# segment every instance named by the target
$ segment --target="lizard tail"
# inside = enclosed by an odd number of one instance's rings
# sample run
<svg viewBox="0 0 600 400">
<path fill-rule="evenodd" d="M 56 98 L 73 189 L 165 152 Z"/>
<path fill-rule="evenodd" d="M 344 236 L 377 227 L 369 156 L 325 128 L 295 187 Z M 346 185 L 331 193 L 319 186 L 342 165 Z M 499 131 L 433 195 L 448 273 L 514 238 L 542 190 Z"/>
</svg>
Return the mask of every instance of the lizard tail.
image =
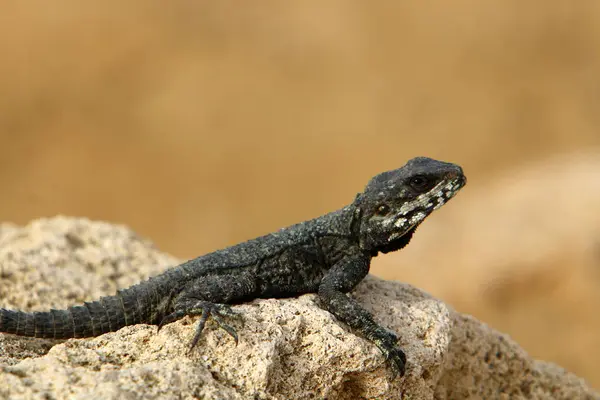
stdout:
<svg viewBox="0 0 600 400">
<path fill-rule="evenodd" d="M 64 310 L 52 310 L 48 312 L 27 312 L 15 310 L 0 309 L 0 332 L 32 337 L 61 339 L 90 337 L 111 331 L 105 309 L 100 302 L 91 302 L 81 306 L 77 306 Z"/>
<path fill-rule="evenodd" d="M 115 331 L 125 326 L 142 323 L 154 323 L 160 318 L 161 300 L 160 285 L 156 285 L 156 280 L 150 280 L 123 290 L 118 291 L 116 295 L 104 297 L 97 301 L 89 302 L 62 310 L 52 310 L 45 312 L 26 312 L 14 310 L 0 309 L 0 332 L 32 337 L 62 339 L 91 337 Z"/>
</svg>

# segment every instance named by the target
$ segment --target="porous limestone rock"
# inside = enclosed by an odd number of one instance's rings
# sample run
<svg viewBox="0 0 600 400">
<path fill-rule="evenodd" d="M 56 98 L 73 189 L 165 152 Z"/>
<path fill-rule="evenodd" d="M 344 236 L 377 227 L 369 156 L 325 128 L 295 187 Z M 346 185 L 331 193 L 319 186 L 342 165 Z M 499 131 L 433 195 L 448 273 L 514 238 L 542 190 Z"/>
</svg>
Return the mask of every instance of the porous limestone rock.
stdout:
<svg viewBox="0 0 600 400">
<path fill-rule="evenodd" d="M 238 346 L 225 332 L 209 322 L 199 345 L 188 354 L 188 343 L 194 332 L 195 319 L 189 318 L 167 325 L 157 334 L 156 327 L 145 325 L 131 326 L 96 338 L 59 341 L 23 338 L 0 334 L 0 398 L 103 399 L 486 399 L 600 399 L 581 379 L 555 365 L 533 360 L 511 339 L 468 316 L 457 313 L 443 303 L 411 286 L 368 276 L 352 294 L 386 327 L 397 332 L 408 357 L 407 376 L 392 381 L 384 360 L 375 346 L 351 333 L 330 314 L 317 306 L 318 298 L 311 294 L 294 299 L 260 299 L 234 308 L 245 316 L 242 323 L 235 322 L 240 338 Z M 44 310 L 76 304 L 108 294 L 156 274 L 177 262 L 125 227 L 81 219 L 59 217 L 34 221 L 26 227 L 0 224 L 0 307 L 32 310 Z"/>
</svg>

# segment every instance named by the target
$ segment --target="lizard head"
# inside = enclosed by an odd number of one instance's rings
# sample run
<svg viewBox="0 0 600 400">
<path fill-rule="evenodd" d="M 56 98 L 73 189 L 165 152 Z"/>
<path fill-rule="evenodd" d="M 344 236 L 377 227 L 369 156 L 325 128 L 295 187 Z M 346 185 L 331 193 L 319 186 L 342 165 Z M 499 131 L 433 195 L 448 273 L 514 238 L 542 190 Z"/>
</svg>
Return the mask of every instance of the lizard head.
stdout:
<svg viewBox="0 0 600 400">
<path fill-rule="evenodd" d="M 457 165 L 423 157 L 418 157 L 408 161 L 406 165 L 398 169 L 381 173 L 370 180 L 363 192 L 358 195 L 354 203 L 360 211 L 359 234 L 359 240 L 361 248 L 374 253 L 381 252 L 385 253 L 399 249 L 407 245 L 417 226 L 431 213 L 443 205 L 455 195 L 466 183 L 466 179 L 461 168 Z"/>
</svg>

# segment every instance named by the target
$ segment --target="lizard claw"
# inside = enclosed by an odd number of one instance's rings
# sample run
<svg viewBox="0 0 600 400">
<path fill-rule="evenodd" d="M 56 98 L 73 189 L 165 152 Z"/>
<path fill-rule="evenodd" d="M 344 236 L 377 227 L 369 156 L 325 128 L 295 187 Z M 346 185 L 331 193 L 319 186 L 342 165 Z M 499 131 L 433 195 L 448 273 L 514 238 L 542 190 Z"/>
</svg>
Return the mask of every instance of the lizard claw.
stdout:
<svg viewBox="0 0 600 400">
<path fill-rule="evenodd" d="M 238 337 L 237 333 L 233 327 L 224 322 L 219 314 L 212 314 L 213 318 L 217 324 L 229 334 L 234 340 L 237 347 L 238 344 Z"/>
<path fill-rule="evenodd" d="M 394 332 L 384 329 L 379 333 L 380 337 L 374 341 L 385 357 L 392 371 L 392 380 L 399 376 L 404 376 L 406 367 L 406 356 L 402 349 L 396 346 L 398 338 Z"/>
<path fill-rule="evenodd" d="M 201 311 L 201 317 L 196 328 L 196 331 L 194 337 L 190 343 L 188 354 L 191 352 L 198 342 L 200 338 L 206 322 L 210 312 L 207 308 L 203 308 Z"/>
<path fill-rule="evenodd" d="M 207 320 L 210 315 L 220 328 L 224 329 L 234 340 L 237 346 L 238 342 L 238 336 L 236 330 L 228 324 L 224 322 L 223 317 L 241 318 L 241 315 L 233 311 L 229 305 L 214 303 L 203 301 L 198 301 L 184 311 L 179 311 L 184 315 L 201 315 L 201 317 L 196 328 L 195 334 L 190 344 L 189 351 L 192 351 L 199 341 Z M 169 319 L 170 316 L 179 313 L 176 311 L 164 319 Z"/>
<path fill-rule="evenodd" d="M 398 376 L 403 377 L 405 373 L 406 365 L 406 356 L 402 349 L 396 347 L 388 349 L 383 352 L 390 367 L 392 371 L 392 379 L 396 379 Z"/>
<path fill-rule="evenodd" d="M 213 318 L 220 328 L 224 329 L 234 340 L 237 346 L 239 340 L 236 330 L 231 326 L 223 321 L 225 317 L 229 318 L 242 319 L 241 314 L 233 311 L 229 305 L 209 302 L 205 301 L 196 301 L 193 303 L 189 303 L 183 307 L 176 309 L 171 313 L 163 317 L 158 326 L 157 333 L 165 325 L 180 319 L 187 315 L 193 316 L 200 315 L 201 317 L 196 328 L 195 334 L 190 344 L 189 352 L 197 345 L 209 316 Z"/>
</svg>

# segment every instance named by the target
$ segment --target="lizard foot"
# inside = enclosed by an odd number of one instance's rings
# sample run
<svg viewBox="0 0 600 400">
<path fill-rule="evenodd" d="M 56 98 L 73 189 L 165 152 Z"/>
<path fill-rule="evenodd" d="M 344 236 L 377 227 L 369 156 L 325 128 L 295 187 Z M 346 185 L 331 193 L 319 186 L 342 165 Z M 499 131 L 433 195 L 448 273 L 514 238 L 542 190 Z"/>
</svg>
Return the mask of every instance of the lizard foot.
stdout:
<svg viewBox="0 0 600 400">
<path fill-rule="evenodd" d="M 223 320 L 224 317 L 237 318 L 241 318 L 240 314 L 233 311 L 229 305 L 209 302 L 205 301 L 198 301 L 185 308 L 177 309 L 172 313 L 163 318 L 158 327 L 159 330 L 164 325 L 182 318 L 186 315 L 194 316 L 199 314 L 201 317 L 198 323 L 194 337 L 190 343 L 190 352 L 196 345 L 200 338 L 206 322 L 211 315 L 215 322 L 230 335 L 231 335 L 237 346 L 238 342 L 238 336 L 235 329 Z"/>
<path fill-rule="evenodd" d="M 381 338 L 374 340 L 374 341 L 385 357 L 392 371 L 392 379 L 394 379 L 398 376 L 402 377 L 405 373 L 406 363 L 406 356 L 402 349 L 396 346 L 397 336 L 392 331 L 384 330 L 381 334 Z"/>
<path fill-rule="evenodd" d="M 402 349 L 398 347 L 392 347 L 382 351 L 392 371 L 392 379 L 394 379 L 398 376 L 402 377 L 405 373 L 406 363 L 406 356 Z"/>
</svg>

